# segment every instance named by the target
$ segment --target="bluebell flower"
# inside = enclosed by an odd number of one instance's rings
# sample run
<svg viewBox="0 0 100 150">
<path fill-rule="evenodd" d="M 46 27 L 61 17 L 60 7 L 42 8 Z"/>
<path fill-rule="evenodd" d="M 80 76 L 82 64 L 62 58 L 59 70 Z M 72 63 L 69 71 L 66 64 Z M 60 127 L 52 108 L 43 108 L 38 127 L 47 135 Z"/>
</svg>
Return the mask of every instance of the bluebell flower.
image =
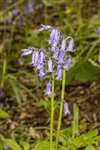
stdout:
<svg viewBox="0 0 100 150">
<path fill-rule="evenodd" d="M 50 96 L 52 95 L 52 85 L 50 81 L 49 81 L 46 86 L 45 93 L 45 95 Z"/>
<path fill-rule="evenodd" d="M 45 56 L 44 52 L 41 50 L 39 54 L 39 62 L 42 63 L 44 62 Z"/>
<path fill-rule="evenodd" d="M 38 51 L 34 51 L 32 54 L 32 64 L 35 68 L 36 67 L 39 60 L 39 52 Z"/>
<path fill-rule="evenodd" d="M 26 56 L 32 54 L 33 50 L 33 49 L 29 47 L 30 48 L 23 49 L 22 52 L 22 56 Z"/>
<path fill-rule="evenodd" d="M 100 34 L 100 29 L 99 27 L 96 31 L 97 34 Z"/>
<path fill-rule="evenodd" d="M 35 67 L 38 71 L 43 68 L 44 68 L 44 63 L 41 63 L 38 61 Z"/>
<path fill-rule="evenodd" d="M 67 116 L 65 115 L 70 114 L 69 107 L 68 103 L 66 102 L 64 102 L 64 116 Z"/>
<path fill-rule="evenodd" d="M 27 14 L 32 12 L 33 10 L 34 1 L 32 0 L 28 0 L 25 7 L 24 14 L 27 15 Z"/>
<path fill-rule="evenodd" d="M 62 78 L 62 67 L 59 63 L 57 66 L 57 72 L 56 70 L 57 75 L 56 80 L 61 80 Z"/>
<path fill-rule="evenodd" d="M 64 51 L 65 53 L 66 47 L 66 39 L 63 39 L 61 45 L 61 51 Z"/>
<path fill-rule="evenodd" d="M 58 60 L 59 52 L 58 50 L 57 50 L 53 52 L 53 58 L 56 60 Z"/>
<path fill-rule="evenodd" d="M 39 76 L 42 80 L 43 79 L 45 75 L 44 68 L 45 67 L 43 67 L 39 69 Z"/>
<path fill-rule="evenodd" d="M 70 68 L 71 64 L 71 58 L 68 58 L 65 63 L 64 66 L 65 70 L 67 70 L 67 72 Z"/>
<path fill-rule="evenodd" d="M 73 52 L 74 52 L 74 42 L 73 38 L 70 38 L 69 42 L 68 51 Z"/>
<path fill-rule="evenodd" d="M 50 49 L 53 54 L 56 50 L 56 47 L 52 46 Z"/>
<path fill-rule="evenodd" d="M 9 146 L 8 148 L 8 144 L 3 144 L 3 150 L 8 150 Z"/>
<path fill-rule="evenodd" d="M 40 27 L 39 31 L 43 31 L 52 29 L 53 28 L 49 25 L 45 25 L 41 24 L 41 29 Z"/>
<path fill-rule="evenodd" d="M 63 64 L 64 62 L 64 57 L 65 53 L 63 51 L 59 51 L 58 58 L 58 62 L 59 64 Z"/>
<path fill-rule="evenodd" d="M 51 45 L 51 47 L 56 47 L 58 43 L 59 39 L 59 31 L 56 29 L 52 29 L 49 40 L 49 45 Z"/>
<path fill-rule="evenodd" d="M 48 61 L 48 72 L 52 72 L 53 70 L 52 60 L 50 58 Z"/>
</svg>

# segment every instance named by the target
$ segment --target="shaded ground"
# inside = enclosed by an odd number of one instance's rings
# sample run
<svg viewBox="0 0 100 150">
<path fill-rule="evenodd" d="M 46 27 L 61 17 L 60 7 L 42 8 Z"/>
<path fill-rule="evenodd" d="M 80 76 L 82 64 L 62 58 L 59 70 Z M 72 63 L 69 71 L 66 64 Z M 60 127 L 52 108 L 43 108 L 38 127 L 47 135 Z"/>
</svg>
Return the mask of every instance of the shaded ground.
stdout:
<svg viewBox="0 0 100 150">
<path fill-rule="evenodd" d="M 43 136 L 47 136 L 49 131 L 44 128 L 49 128 L 49 116 L 46 110 L 42 107 L 38 107 L 33 101 L 33 100 L 28 99 L 27 102 L 26 102 L 19 106 L 15 103 L 14 98 L 10 98 L 6 97 L 2 94 L 1 96 L 0 94 L 0 106 L 4 108 L 10 115 L 10 118 L 5 120 L 0 120 L 0 133 L 7 136 L 11 135 L 18 135 L 21 131 L 23 137 L 27 136 L 35 138 L 39 138 Z M 80 109 L 80 123 L 85 125 L 81 131 L 82 132 L 83 132 L 89 129 L 90 130 L 96 128 L 100 131 L 100 80 L 95 81 L 89 82 L 85 84 L 76 83 L 74 82 L 73 84 L 66 88 L 65 100 L 69 103 L 70 108 L 71 112 L 71 115 L 67 116 L 63 118 L 63 127 L 68 127 L 71 123 L 72 119 L 72 105 L 73 103 L 77 103 Z M 57 120 L 57 114 L 55 117 L 55 126 L 56 128 Z M 39 130 L 34 130 L 37 129 Z"/>
</svg>

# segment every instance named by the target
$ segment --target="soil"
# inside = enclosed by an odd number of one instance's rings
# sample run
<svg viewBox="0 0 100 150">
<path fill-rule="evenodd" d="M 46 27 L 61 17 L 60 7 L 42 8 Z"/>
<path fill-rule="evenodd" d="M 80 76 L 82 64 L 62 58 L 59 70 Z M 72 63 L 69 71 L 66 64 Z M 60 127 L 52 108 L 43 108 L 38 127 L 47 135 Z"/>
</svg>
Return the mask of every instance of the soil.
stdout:
<svg viewBox="0 0 100 150">
<path fill-rule="evenodd" d="M 48 135 L 49 121 L 49 115 L 47 110 L 42 107 L 37 106 L 35 102 L 31 99 L 26 99 L 28 100 L 20 105 L 17 104 L 15 98 L 13 97 L 8 97 L 6 96 L 4 91 L 0 89 L 0 106 L 10 114 L 9 118 L 5 120 L 0 120 L 0 133 L 1 133 L 6 136 L 11 136 L 21 134 L 19 133 L 23 131 L 24 137 L 28 135 L 29 137 L 36 138 L 40 138 Z M 62 123 L 62 127 L 65 128 L 70 126 L 73 118 L 72 111 L 72 107 L 74 103 L 78 103 L 77 104 L 79 108 L 79 121 L 83 126 L 80 132 L 84 132 L 88 130 L 97 129 L 100 131 L 100 79 L 97 79 L 99 80 L 89 82 L 84 84 L 77 82 L 73 82 L 70 86 L 66 87 L 65 95 L 65 99 L 69 104 L 70 111 L 70 115 L 63 117 Z M 57 116 L 58 118 L 57 112 L 55 116 L 55 120 L 54 124 L 56 129 L 57 123 Z"/>
</svg>

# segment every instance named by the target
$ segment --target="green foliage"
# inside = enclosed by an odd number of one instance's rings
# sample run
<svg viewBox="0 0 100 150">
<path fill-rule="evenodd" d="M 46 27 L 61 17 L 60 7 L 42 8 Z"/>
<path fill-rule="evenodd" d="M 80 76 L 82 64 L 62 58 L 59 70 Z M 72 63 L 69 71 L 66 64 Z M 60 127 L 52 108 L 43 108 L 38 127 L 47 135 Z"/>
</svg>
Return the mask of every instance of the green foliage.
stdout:
<svg viewBox="0 0 100 150">
<path fill-rule="evenodd" d="M 9 114 L 5 111 L 0 108 L 0 119 L 7 119 L 9 116 Z"/>
<path fill-rule="evenodd" d="M 1 144 L 0 142 L 1 146 L 0 144 L 1 148 L 0 146 L 1 149 L 0 150 L 2 150 L 2 146 L 3 144 L 7 144 L 10 149 L 13 150 L 29 150 L 30 148 L 30 144 L 24 141 L 20 141 L 20 144 L 17 143 L 15 139 L 5 138 L 1 135 L 0 134 L 0 138 Z"/>
<path fill-rule="evenodd" d="M 90 145 L 88 146 L 87 146 L 85 150 L 96 150 L 94 146 Z"/>
<path fill-rule="evenodd" d="M 8 145 L 12 150 L 21 150 L 21 148 L 17 142 L 13 139 L 9 139 L 5 138 L 4 137 L 0 135 L 0 140 L 4 143 Z"/>
<path fill-rule="evenodd" d="M 42 140 L 44 141 L 38 141 L 36 145 L 35 146 L 35 150 L 44 150 L 42 149 L 46 150 L 49 150 L 50 146 L 50 142 L 46 140 Z M 54 150 L 54 149 L 53 148 L 53 150 Z"/>
<path fill-rule="evenodd" d="M 73 104 L 73 116 L 72 129 L 73 130 L 72 133 L 72 137 L 75 137 L 75 135 L 79 135 L 79 109 L 77 105 L 75 104 Z"/>
<path fill-rule="evenodd" d="M 75 63 L 74 64 L 73 66 L 67 74 L 67 79 L 66 81 L 68 85 L 71 81 L 76 80 L 83 82 L 86 82 L 90 80 L 94 80 L 98 77 L 100 76 L 100 68 L 99 66 L 92 63 L 91 62 L 90 60 L 85 60 L 81 59 Z"/>
</svg>

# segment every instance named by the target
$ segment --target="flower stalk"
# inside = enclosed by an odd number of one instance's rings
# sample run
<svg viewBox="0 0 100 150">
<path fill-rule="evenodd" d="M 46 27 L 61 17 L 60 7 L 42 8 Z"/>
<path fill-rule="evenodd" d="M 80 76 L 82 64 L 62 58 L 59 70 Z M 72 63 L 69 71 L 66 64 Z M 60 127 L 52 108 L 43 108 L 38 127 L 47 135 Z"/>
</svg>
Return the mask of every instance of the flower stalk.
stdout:
<svg viewBox="0 0 100 150">
<path fill-rule="evenodd" d="M 53 131 L 54 117 L 54 88 L 55 84 L 54 75 L 53 73 L 52 85 L 52 89 L 51 102 L 51 111 L 50 124 L 50 150 L 54 149 L 53 148 Z"/>
<path fill-rule="evenodd" d="M 63 112 L 64 96 L 65 88 L 66 72 L 64 68 L 63 73 L 62 86 L 61 96 L 60 107 L 59 115 L 58 122 L 57 132 L 56 139 L 56 150 L 57 150 L 58 146 L 59 138 L 61 125 Z"/>
</svg>

